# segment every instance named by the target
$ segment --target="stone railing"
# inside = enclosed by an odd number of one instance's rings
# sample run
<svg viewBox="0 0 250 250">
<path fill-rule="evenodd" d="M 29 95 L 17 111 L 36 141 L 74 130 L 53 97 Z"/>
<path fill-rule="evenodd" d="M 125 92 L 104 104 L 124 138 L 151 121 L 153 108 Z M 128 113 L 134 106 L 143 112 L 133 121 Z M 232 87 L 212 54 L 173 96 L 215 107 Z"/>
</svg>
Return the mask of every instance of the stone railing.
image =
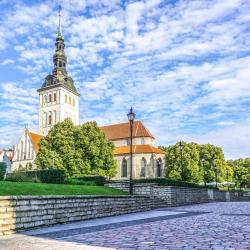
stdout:
<svg viewBox="0 0 250 250">
<path fill-rule="evenodd" d="M 155 201 L 147 197 L 137 196 L 57 196 L 29 196 L 1 197 L 0 195 L 0 235 L 7 234 L 28 229 L 31 228 L 69 222 L 122 214 L 149 210 L 156 207 Z"/>
</svg>

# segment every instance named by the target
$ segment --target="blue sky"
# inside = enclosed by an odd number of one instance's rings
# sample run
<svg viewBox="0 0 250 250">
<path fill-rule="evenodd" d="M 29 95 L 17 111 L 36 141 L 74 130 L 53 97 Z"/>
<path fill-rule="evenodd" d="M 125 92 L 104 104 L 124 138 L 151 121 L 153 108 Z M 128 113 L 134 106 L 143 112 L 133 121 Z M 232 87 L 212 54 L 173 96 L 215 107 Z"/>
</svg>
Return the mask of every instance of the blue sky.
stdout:
<svg viewBox="0 0 250 250">
<path fill-rule="evenodd" d="M 62 27 L 66 45 L 66 53 L 68 57 L 68 71 L 81 95 L 80 114 L 81 122 L 95 120 L 101 125 L 126 121 L 126 115 L 131 105 L 135 108 L 137 118 L 142 120 L 156 137 L 158 145 L 168 145 L 180 140 L 210 143 L 223 147 L 226 158 L 250 157 L 250 1 L 246 0 L 169 1 L 149 0 L 142 1 L 94 0 L 37 1 L 25 0 L 0 0 L 0 148 L 10 146 L 16 143 L 26 123 L 33 130 L 37 131 L 38 115 L 38 95 L 36 91 L 42 84 L 46 75 L 52 72 L 52 58 L 54 51 L 54 43 L 57 30 L 57 7 L 59 2 L 62 7 Z"/>
</svg>

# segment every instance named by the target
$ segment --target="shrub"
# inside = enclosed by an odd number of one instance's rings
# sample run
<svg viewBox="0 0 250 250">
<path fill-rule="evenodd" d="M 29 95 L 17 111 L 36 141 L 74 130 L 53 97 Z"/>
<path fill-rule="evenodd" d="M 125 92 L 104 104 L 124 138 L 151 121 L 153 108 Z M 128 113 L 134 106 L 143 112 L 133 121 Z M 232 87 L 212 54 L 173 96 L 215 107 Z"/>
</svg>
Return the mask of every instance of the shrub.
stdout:
<svg viewBox="0 0 250 250">
<path fill-rule="evenodd" d="M 3 181 L 6 173 L 7 166 L 5 162 L 0 162 L 0 182 L 2 179 Z"/>
<path fill-rule="evenodd" d="M 85 185 L 96 186 L 96 183 L 92 181 L 85 181 L 73 178 L 69 178 L 65 180 L 64 183 L 64 184 L 77 185 Z"/>
<path fill-rule="evenodd" d="M 40 170 L 24 171 L 20 171 L 7 174 L 6 179 L 7 181 L 22 182 L 35 182 L 50 183 L 59 184 L 64 182 L 65 178 L 65 174 L 63 170 L 55 169 L 48 169 L 44 170 Z"/>
<path fill-rule="evenodd" d="M 83 181 L 92 182 L 93 182 L 97 185 L 99 186 L 103 186 L 104 185 L 106 181 L 106 177 L 102 176 L 83 176 L 74 178 L 75 179 Z"/>
</svg>

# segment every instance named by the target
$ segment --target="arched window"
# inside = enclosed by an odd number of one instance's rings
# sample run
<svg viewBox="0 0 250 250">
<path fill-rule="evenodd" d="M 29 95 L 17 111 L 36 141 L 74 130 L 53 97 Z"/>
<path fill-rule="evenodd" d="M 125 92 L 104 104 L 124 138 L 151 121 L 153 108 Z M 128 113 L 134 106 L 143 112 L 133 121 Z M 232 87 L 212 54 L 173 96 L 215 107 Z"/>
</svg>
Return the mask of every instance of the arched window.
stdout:
<svg viewBox="0 0 250 250">
<path fill-rule="evenodd" d="M 52 112 L 49 112 L 48 119 L 48 125 L 51 125 L 52 123 Z"/>
<path fill-rule="evenodd" d="M 145 139 L 143 138 L 141 138 L 141 144 L 144 145 L 145 143 Z"/>
<path fill-rule="evenodd" d="M 65 103 L 67 103 L 67 95 L 65 95 Z"/>
<path fill-rule="evenodd" d="M 127 168 L 127 161 L 124 157 L 122 161 L 121 172 L 121 176 L 122 178 L 126 178 L 128 175 L 127 171 L 128 173 Z"/>
<path fill-rule="evenodd" d="M 21 142 L 21 160 L 23 160 L 24 153 L 23 149 L 24 151 L 23 145 L 24 147 L 24 144 L 22 140 Z"/>
<path fill-rule="evenodd" d="M 75 99 L 73 99 L 73 106 L 75 106 Z"/>
<path fill-rule="evenodd" d="M 71 104 L 71 97 L 69 97 L 69 104 Z"/>
<path fill-rule="evenodd" d="M 48 103 L 47 102 L 47 95 L 44 95 L 44 104 Z"/>
<path fill-rule="evenodd" d="M 56 111 L 54 109 L 53 114 L 53 123 L 56 124 Z"/>
<path fill-rule="evenodd" d="M 49 94 L 49 102 L 52 102 L 52 96 L 53 95 Z"/>
<path fill-rule="evenodd" d="M 162 173 L 162 161 L 160 157 L 157 161 L 156 159 L 157 163 L 156 165 L 157 167 L 156 172 L 157 170 L 156 177 L 161 177 Z"/>
<path fill-rule="evenodd" d="M 147 163 L 145 158 L 142 158 L 141 162 L 141 166 L 140 177 L 146 177 L 146 169 Z"/>
<path fill-rule="evenodd" d="M 63 62 L 59 61 L 59 67 L 62 67 L 62 63 Z"/>
<path fill-rule="evenodd" d="M 47 114 L 45 111 L 43 114 L 43 122 L 42 120 L 43 127 L 46 127 L 47 123 Z"/>
<path fill-rule="evenodd" d="M 57 98 L 57 94 L 55 92 L 54 94 L 54 102 L 56 102 Z"/>
</svg>

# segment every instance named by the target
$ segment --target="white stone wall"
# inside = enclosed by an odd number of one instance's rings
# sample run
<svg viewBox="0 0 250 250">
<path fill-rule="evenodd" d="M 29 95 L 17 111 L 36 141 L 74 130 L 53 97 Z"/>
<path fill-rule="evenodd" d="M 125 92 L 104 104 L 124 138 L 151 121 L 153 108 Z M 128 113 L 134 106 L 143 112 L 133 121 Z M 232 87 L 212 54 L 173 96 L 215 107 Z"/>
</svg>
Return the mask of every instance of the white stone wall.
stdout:
<svg viewBox="0 0 250 250">
<path fill-rule="evenodd" d="M 79 96 L 76 95 L 62 87 L 56 87 L 56 88 L 44 90 L 39 93 L 40 106 L 39 107 L 39 133 L 47 135 L 49 130 L 58 122 L 62 122 L 66 118 L 70 118 L 75 125 L 79 125 Z M 49 115 L 53 116 L 52 117 L 50 125 Z M 52 101 L 50 101 L 50 94 L 51 96 Z M 56 101 L 55 99 L 56 96 Z"/>
<path fill-rule="evenodd" d="M 154 145 L 154 139 L 150 137 L 136 137 L 138 138 L 133 138 L 133 145 L 142 145 L 146 144 L 150 145 Z M 130 145 L 129 143 L 129 139 L 122 139 L 120 140 L 114 140 L 113 142 L 116 147 L 122 146 L 126 146 Z"/>
<path fill-rule="evenodd" d="M 157 154 L 146 153 L 142 154 L 133 154 L 133 178 L 137 179 L 144 178 L 149 178 L 164 177 L 164 155 L 160 154 Z M 115 158 L 117 162 L 117 173 L 114 179 L 128 179 L 130 175 L 130 155 L 122 155 L 120 156 L 115 156 Z M 128 173 L 127 177 L 122 177 L 122 164 L 124 158 L 127 162 Z M 141 176 L 142 160 L 143 159 L 145 159 L 146 163 L 145 177 Z M 157 176 L 157 160 L 158 162 L 160 158 L 161 160 L 161 176 Z"/>
<path fill-rule="evenodd" d="M 29 164 L 31 164 L 33 170 L 35 167 L 35 166 L 34 162 L 36 157 L 36 153 L 34 147 L 30 138 L 27 130 L 25 130 L 22 135 L 18 143 L 15 148 L 14 154 L 12 162 L 11 171 L 13 171 L 17 170 L 21 167 L 25 167 Z"/>
</svg>

